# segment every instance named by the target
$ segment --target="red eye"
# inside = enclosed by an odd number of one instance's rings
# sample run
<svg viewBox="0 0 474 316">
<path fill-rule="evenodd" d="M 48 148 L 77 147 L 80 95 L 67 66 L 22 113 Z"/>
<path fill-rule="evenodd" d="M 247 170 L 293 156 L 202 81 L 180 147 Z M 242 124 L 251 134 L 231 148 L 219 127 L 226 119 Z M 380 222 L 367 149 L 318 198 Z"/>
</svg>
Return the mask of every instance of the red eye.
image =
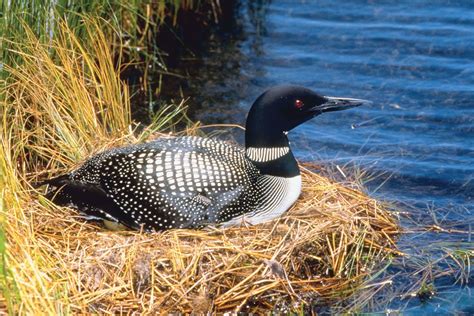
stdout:
<svg viewBox="0 0 474 316">
<path fill-rule="evenodd" d="M 298 109 L 302 108 L 304 105 L 303 101 L 302 101 L 298 99 L 296 101 L 295 99 L 294 106 Z"/>
</svg>

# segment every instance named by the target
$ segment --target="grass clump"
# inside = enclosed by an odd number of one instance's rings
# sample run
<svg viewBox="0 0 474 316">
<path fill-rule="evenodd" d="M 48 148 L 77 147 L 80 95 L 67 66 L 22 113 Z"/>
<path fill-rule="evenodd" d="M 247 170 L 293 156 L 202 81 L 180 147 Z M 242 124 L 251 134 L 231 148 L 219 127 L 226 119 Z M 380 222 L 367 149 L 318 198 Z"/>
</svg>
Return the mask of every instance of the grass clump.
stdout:
<svg viewBox="0 0 474 316">
<path fill-rule="evenodd" d="M 215 24 L 224 19 L 223 9 L 219 0 L 194 1 L 190 0 L 163 0 L 151 1 L 129 0 L 78 0 L 74 1 L 64 0 L 51 0 L 41 1 L 22 0 L 18 1 L 0 1 L 0 55 L 3 64 L 21 64 L 23 58 L 11 51 L 11 42 L 23 42 L 28 36 L 25 25 L 35 34 L 41 44 L 51 44 L 53 40 L 61 30 L 62 24 L 57 22 L 63 19 L 79 38 L 83 39 L 87 37 L 87 27 L 83 22 L 83 18 L 86 14 L 106 21 L 117 31 L 111 42 L 120 45 L 121 55 L 114 57 L 127 62 L 128 66 L 140 72 L 140 86 L 135 90 L 148 89 L 147 77 L 150 71 L 164 75 L 169 74 L 166 64 L 166 60 L 170 52 L 178 47 L 166 47 L 166 41 L 157 41 L 157 35 L 164 33 L 169 33 L 171 42 L 180 47 L 185 46 L 186 42 L 183 38 L 183 24 L 196 20 L 198 27 L 203 29 L 210 24 Z M 6 79 L 9 74 L 0 67 L 0 79 Z"/>
<path fill-rule="evenodd" d="M 152 131 L 169 127 L 181 108 L 173 107 L 150 127 L 138 133 L 131 121 L 128 88 L 119 78 L 120 65 L 112 63 L 113 52 L 101 23 L 94 19 L 83 18 L 85 33 L 80 37 L 64 22 L 52 42 L 45 44 L 25 27 L 26 40 L 21 43 L 10 43 L 11 50 L 21 58 L 21 66 L 4 65 L 10 79 L 2 85 L 0 166 L 1 174 L 0 216 L 5 238 L 0 238 L 0 250 L 2 257 L 2 304 L 12 313 L 60 313 L 199 312 L 294 310 L 318 301 L 348 294 L 356 288 L 380 261 L 396 252 L 393 239 L 397 231 L 396 222 L 383 205 L 359 191 L 337 183 L 310 170 L 315 166 L 303 168 L 303 195 L 293 208 L 281 218 L 263 225 L 215 230 L 175 230 L 159 233 L 145 233 L 133 231 L 113 232 L 85 220 L 72 210 L 55 206 L 40 196 L 29 184 L 48 173 L 62 173 L 70 170 L 80 161 L 101 150 L 115 146 L 137 142 L 158 135 Z"/>
</svg>

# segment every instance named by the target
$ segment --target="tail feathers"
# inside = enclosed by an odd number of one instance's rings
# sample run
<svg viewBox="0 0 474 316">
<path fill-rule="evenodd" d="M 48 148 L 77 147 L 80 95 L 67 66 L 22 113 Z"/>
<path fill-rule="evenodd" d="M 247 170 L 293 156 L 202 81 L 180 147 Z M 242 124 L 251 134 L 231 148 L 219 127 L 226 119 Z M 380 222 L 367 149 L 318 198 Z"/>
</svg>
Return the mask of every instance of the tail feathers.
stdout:
<svg viewBox="0 0 474 316">
<path fill-rule="evenodd" d="M 115 202 L 100 185 L 75 181 L 66 174 L 55 178 L 49 179 L 39 183 L 41 185 L 49 184 L 50 187 L 44 196 L 57 205 L 62 206 L 67 206 L 76 209 L 89 218 L 99 219 L 103 219 L 111 221 L 117 221 L 129 226 L 134 227 L 134 219 L 130 217 L 127 213 L 123 212 Z"/>
<path fill-rule="evenodd" d="M 45 180 L 38 182 L 32 183 L 32 185 L 34 188 L 38 188 L 44 185 L 48 185 L 47 184 L 54 186 L 62 186 L 68 184 L 71 180 L 68 173 L 57 177 Z"/>
</svg>

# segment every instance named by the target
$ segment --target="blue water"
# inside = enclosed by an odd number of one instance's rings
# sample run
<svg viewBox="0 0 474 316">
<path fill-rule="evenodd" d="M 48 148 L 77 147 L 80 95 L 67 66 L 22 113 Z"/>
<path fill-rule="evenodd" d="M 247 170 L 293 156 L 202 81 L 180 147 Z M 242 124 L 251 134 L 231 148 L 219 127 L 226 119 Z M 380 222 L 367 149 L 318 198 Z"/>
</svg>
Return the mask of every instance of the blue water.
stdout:
<svg viewBox="0 0 474 316">
<path fill-rule="evenodd" d="M 280 1 L 244 3 L 240 9 L 241 22 L 236 27 L 235 35 L 219 39 L 219 44 L 210 48 L 204 60 L 204 70 L 190 85 L 197 88 L 189 103 L 199 106 L 196 117 L 207 123 L 243 123 L 249 106 L 264 89 L 276 84 L 289 83 L 303 85 L 326 95 L 370 99 L 373 105 L 347 111 L 324 114 L 294 130 L 290 135 L 292 147 L 300 161 L 314 161 L 320 164 L 358 166 L 379 176 L 367 185 L 373 196 L 399 202 L 410 215 L 402 220 L 402 225 L 408 229 L 425 225 L 435 225 L 470 232 L 474 224 L 474 1 Z M 384 277 L 394 279 L 392 295 L 382 294 L 369 310 L 375 311 L 402 310 L 408 313 L 474 313 L 474 277 L 471 271 L 467 284 L 454 284 L 455 276 L 428 277 L 436 286 L 438 295 L 426 301 L 416 298 L 404 298 L 414 279 L 405 276 L 418 268 L 416 262 L 436 261 L 444 253 L 443 249 L 474 248 L 470 233 L 449 234 L 427 232 L 402 236 L 399 241 L 400 249 L 410 255 L 403 264 L 390 269 Z M 442 261 L 437 268 L 441 272 L 449 263 Z"/>
</svg>

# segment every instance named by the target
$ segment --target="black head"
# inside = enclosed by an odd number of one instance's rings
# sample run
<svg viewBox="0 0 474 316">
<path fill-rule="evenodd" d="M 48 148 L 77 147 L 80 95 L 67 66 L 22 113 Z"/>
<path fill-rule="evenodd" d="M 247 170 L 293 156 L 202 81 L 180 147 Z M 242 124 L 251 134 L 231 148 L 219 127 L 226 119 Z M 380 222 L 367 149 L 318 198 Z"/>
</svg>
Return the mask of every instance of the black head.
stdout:
<svg viewBox="0 0 474 316">
<path fill-rule="evenodd" d="M 363 104 L 369 103 L 369 101 L 357 99 L 329 97 L 323 96 L 309 89 L 300 86 L 288 85 L 284 85 L 271 88 L 262 94 L 254 103 L 249 113 L 247 124 L 247 129 L 250 124 L 257 124 L 261 127 L 264 122 L 268 129 L 286 132 L 314 117 L 325 112 L 337 111 L 359 106 Z"/>
<path fill-rule="evenodd" d="M 370 102 L 365 100 L 322 96 L 311 90 L 300 86 L 285 85 L 271 88 L 258 97 L 250 109 L 247 119 L 245 140 L 249 158 L 263 174 L 267 174 L 284 177 L 292 177 L 299 174 L 299 167 L 290 150 L 285 154 L 277 157 L 271 154 L 289 146 L 287 132 L 316 116 L 325 112 L 337 111 L 362 105 Z M 263 157 L 254 157 L 255 148 L 259 148 L 268 154 L 261 154 Z"/>
</svg>

